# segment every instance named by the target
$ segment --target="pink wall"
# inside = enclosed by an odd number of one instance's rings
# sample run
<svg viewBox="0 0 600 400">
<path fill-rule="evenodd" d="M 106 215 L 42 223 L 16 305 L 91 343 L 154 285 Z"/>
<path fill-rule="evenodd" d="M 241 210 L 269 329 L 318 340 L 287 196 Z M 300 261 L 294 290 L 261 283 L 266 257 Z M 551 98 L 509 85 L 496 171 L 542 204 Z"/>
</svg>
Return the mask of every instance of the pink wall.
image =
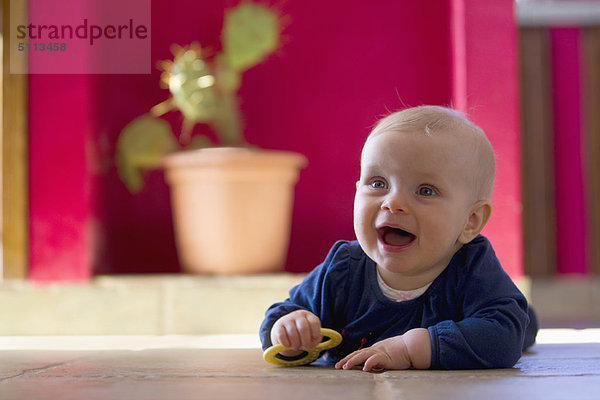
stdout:
<svg viewBox="0 0 600 400">
<path fill-rule="evenodd" d="M 452 64 L 457 42 L 450 39 L 450 7 L 455 1 L 381 1 L 349 7 L 341 0 L 325 2 L 311 0 L 281 2 L 281 11 L 289 17 L 284 46 L 265 63 L 247 72 L 240 92 L 248 142 L 267 148 L 291 150 L 305 154 L 310 161 L 297 186 L 291 242 L 287 271 L 308 271 L 321 261 L 335 240 L 353 239 L 352 210 L 354 183 L 359 173 L 359 151 L 370 128 L 380 115 L 405 105 L 448 104 L 455 99 Z M 92 258 L 94 273 L 124 273 L 175 272 L 179 270 L 173 240 L 168 192 L 160 171 L 149 174 L 144 192 L 131 196 L 118 179 L 113 160 L 114 149 L 118 133 L 127 123 L 167 97 L 169 92 L 158 87 L 160 71 L 147 75 L 30 76 L 31 196 L 31 275 L 33 279 L 86 279 L 85 264 Z M 516 59 L 511 26 L 512 1 L 502 0 L 497 33 L 472 15 L 465 64 L 467 69 L 466 104 L 473 118 L 492 134 L 506 174 L 500 173 L 496 199 L 503 199 L 496 206 L 494 220 L 487 233 L 499 240 L 498 254 L 508 261 L 510 272 L 520 274 L 520 223 L 514 202 L 520 199 L 514 162 L 518 151 L 514 64 Z M 169 47 L 172 43 L 187 44 L 195 40 L 219 50 L 218 36 L 224 7 L 234 2 L 180 0 L 175 8 L 172 1 L 152 0 L 152 60 L 170 59 Z M 180 116 L 172 113 L 168 119 L 177 130 Z M 484 46 L 491 38 L 505 53 Z M 493 95 L 484 90 L 489 82 L 500 92 Z"/>
<path fill-rule="evenodd" d="M 521 183 L 520 167 L 519 84 L 517 53 L 517 30 L 515 25 L 512 0 L 498 0 L 491 2 L 483 2 L 479 0 L 454 0 L 452 4 L 454 49 L 453 58 L 454 74 L 453 103 L 468 114 L 488 135 L 496 153 L 496 178 L 492 202 L 493 210 L 491 219 L 483 232 L 491 241 L 504 268 L 512 277 L 520 277 L 523 271 L 522 248 Z"/>
<path fill-rule="evenodd" d="M 49 76 L 29 75 L 29 129 L 30 135 L 29 148 L 30 170 L 30 265 L 29 274 L 32 279 L 41 281 L 66 279 L 73 280 L 85 280 L 90 276 L 91 244 L 89 240 L 93 207 L 91 200 L 92 184 L 87 166 L 86 142 L 88 136 L 94 129 L 93 100 L 89 95 L 91 88 L 87 76 Z"/>
<path fill-rule="evenodd" d="M 551 52 L 552 80 L 553 95 L 552 100 L 554 123 L 554 159 L 556 218 L 556 240 L 557 272 L 562 273 L 586 273 L 587 268 L 586 251 L 586 231 L 585 200 L 582 153 L 582 107 L 580 49 L 581 30 L 577 28 L 554 28 L 550 30 Z"/>
</svg>

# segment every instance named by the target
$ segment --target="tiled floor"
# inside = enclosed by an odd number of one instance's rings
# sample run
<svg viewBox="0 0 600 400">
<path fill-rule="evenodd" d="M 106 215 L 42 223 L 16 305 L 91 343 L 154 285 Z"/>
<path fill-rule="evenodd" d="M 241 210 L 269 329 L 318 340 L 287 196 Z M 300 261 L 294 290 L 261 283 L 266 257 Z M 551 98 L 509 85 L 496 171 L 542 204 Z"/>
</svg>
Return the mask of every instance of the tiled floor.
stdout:
<svg viewBox="0 0 600 400">
<path fill-rule="evenodd" d="M 282 274 L 274 276 L 226 277 L 155 276 L 151 277 L 100 277 L 85 285 L 57 285 L 42 287 L 19 281 L 0 283 L 0 400 L 95 400 L 264 399 L 307 400 L 330 399 L 484 399 L 600 399 L 600 330 L 541 330 L 538 343 L 514 368 L 501 370 L 463 371 L 393 371 L 376 374 L 314 366 L 286 369 L 268 366 L 262 359 L 256 333 L 266 307 L 286 296 L 288 290 L 303 277 Z M 531 298 L 544 327 L 600 327 L 600 281 L 595 278 L 532 283 Z"/>
<path fill-rule="evenodd" d="M 287 368 L 273 367 L 263 362 L 260 349 L 207 349 L 207 342 L 198 337 L 142 338 L 129 338 L 129 344 L 119 346 L 90 338 L 55 338 L 39 343 L 38 350 L 24 350 L 34 348 L 35 338 L 12 338 L 12 349 L 6 338 L 0 351 L 0 400 L 25 399 L 48 400 L 158 399 L 162 400 L 205 399 L 301 399 L 306 400 L 329 399 L 475 399 L 479 400 L 510 399 L 598 399 L 600 391 L 600 343 L 588 343 L 600 338 L 596 330 L 587 335 L 579 331 L 574 340 L 543 334 L 541 340 L 549 343 L 536 344 L 513 369 L 469 371 L 391 371 L 378 374 L 365 373 L 359 370 L 341 371 L 322 366 Z M 39 350 L 43 348 L 76 348 L 80 350 Z M 234 337 L 224 337 L 228 343 L 238 343 Z M 582 343 L 555 344 L 550 342 L 561 341 Z M 137 350 L 122 350 L 130 346 Z M 84 350 L 85 346 L 96 350 Z"/>
</svg>

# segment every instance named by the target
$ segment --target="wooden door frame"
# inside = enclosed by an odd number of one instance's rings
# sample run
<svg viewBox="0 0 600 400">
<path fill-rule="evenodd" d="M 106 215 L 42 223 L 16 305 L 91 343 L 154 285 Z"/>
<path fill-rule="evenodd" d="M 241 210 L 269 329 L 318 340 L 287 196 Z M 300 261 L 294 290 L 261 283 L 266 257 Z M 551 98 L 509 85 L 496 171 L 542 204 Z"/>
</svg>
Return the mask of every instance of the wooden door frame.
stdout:
<svg viewBox="0 0 600 400">
<path fill-rule="evenodd" d="M 27 275 L 28 259 L 28 138 L 27 132 L 28 74 L 10 74 L 10 46 L 17 44 L 10 42 L 10 5 L 19 7 L 13 11 L 20 17 L 25 17 L 27 13 L 27 1 L 2 0 L 2 89 L 1 108 L 2 112 L 1 151 L 2 164 L 0 168 L 2 181 L 1 214 L 2 218 L 0 228 L 2 242 L 1 279 L 25 279 Z"/>
</svg>

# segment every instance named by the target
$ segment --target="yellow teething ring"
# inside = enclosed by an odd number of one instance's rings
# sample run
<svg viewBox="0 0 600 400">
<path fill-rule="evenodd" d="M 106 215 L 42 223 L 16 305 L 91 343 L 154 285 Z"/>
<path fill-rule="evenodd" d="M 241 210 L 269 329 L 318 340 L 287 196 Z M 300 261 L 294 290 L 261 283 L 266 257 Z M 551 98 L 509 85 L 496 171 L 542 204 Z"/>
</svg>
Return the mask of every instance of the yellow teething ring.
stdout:
<svg viewBox="0 0 600 400">
<path fill-rule="evenodd" d="M 285 360 L 276 356 L 282 351 L 288 350 L 292 350 L 280 344 L 270 347 L 263 353 L 263 357 L 266 362 L 278 366 L 290 367 L 308 364 L 316 360 L 323 351 L 336 347 L 342 342 L 342 336 L 337 332 L 331 329 L 321 328 L 321 335 L 329 339 L 310 349 L 300 349 L 306 352 L 305 356 L 296 360 Z"/>
</svg>

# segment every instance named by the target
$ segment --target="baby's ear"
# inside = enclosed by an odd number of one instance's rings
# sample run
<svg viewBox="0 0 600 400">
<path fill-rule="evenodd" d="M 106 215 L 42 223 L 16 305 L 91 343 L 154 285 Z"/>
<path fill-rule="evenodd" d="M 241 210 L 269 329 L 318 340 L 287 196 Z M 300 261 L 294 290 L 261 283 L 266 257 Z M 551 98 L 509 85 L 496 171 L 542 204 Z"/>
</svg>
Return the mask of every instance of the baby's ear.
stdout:
<svg viewBox="0 0 600 400">
<path fill-rule="evenodd" d="M 458 239 L 461 244 L 469 243 L 472 240 L 481 232 L 491 216 L 492 209 L 489 201 L 481 200 L 474 205 L 462 231 Z"/>
</svg>

